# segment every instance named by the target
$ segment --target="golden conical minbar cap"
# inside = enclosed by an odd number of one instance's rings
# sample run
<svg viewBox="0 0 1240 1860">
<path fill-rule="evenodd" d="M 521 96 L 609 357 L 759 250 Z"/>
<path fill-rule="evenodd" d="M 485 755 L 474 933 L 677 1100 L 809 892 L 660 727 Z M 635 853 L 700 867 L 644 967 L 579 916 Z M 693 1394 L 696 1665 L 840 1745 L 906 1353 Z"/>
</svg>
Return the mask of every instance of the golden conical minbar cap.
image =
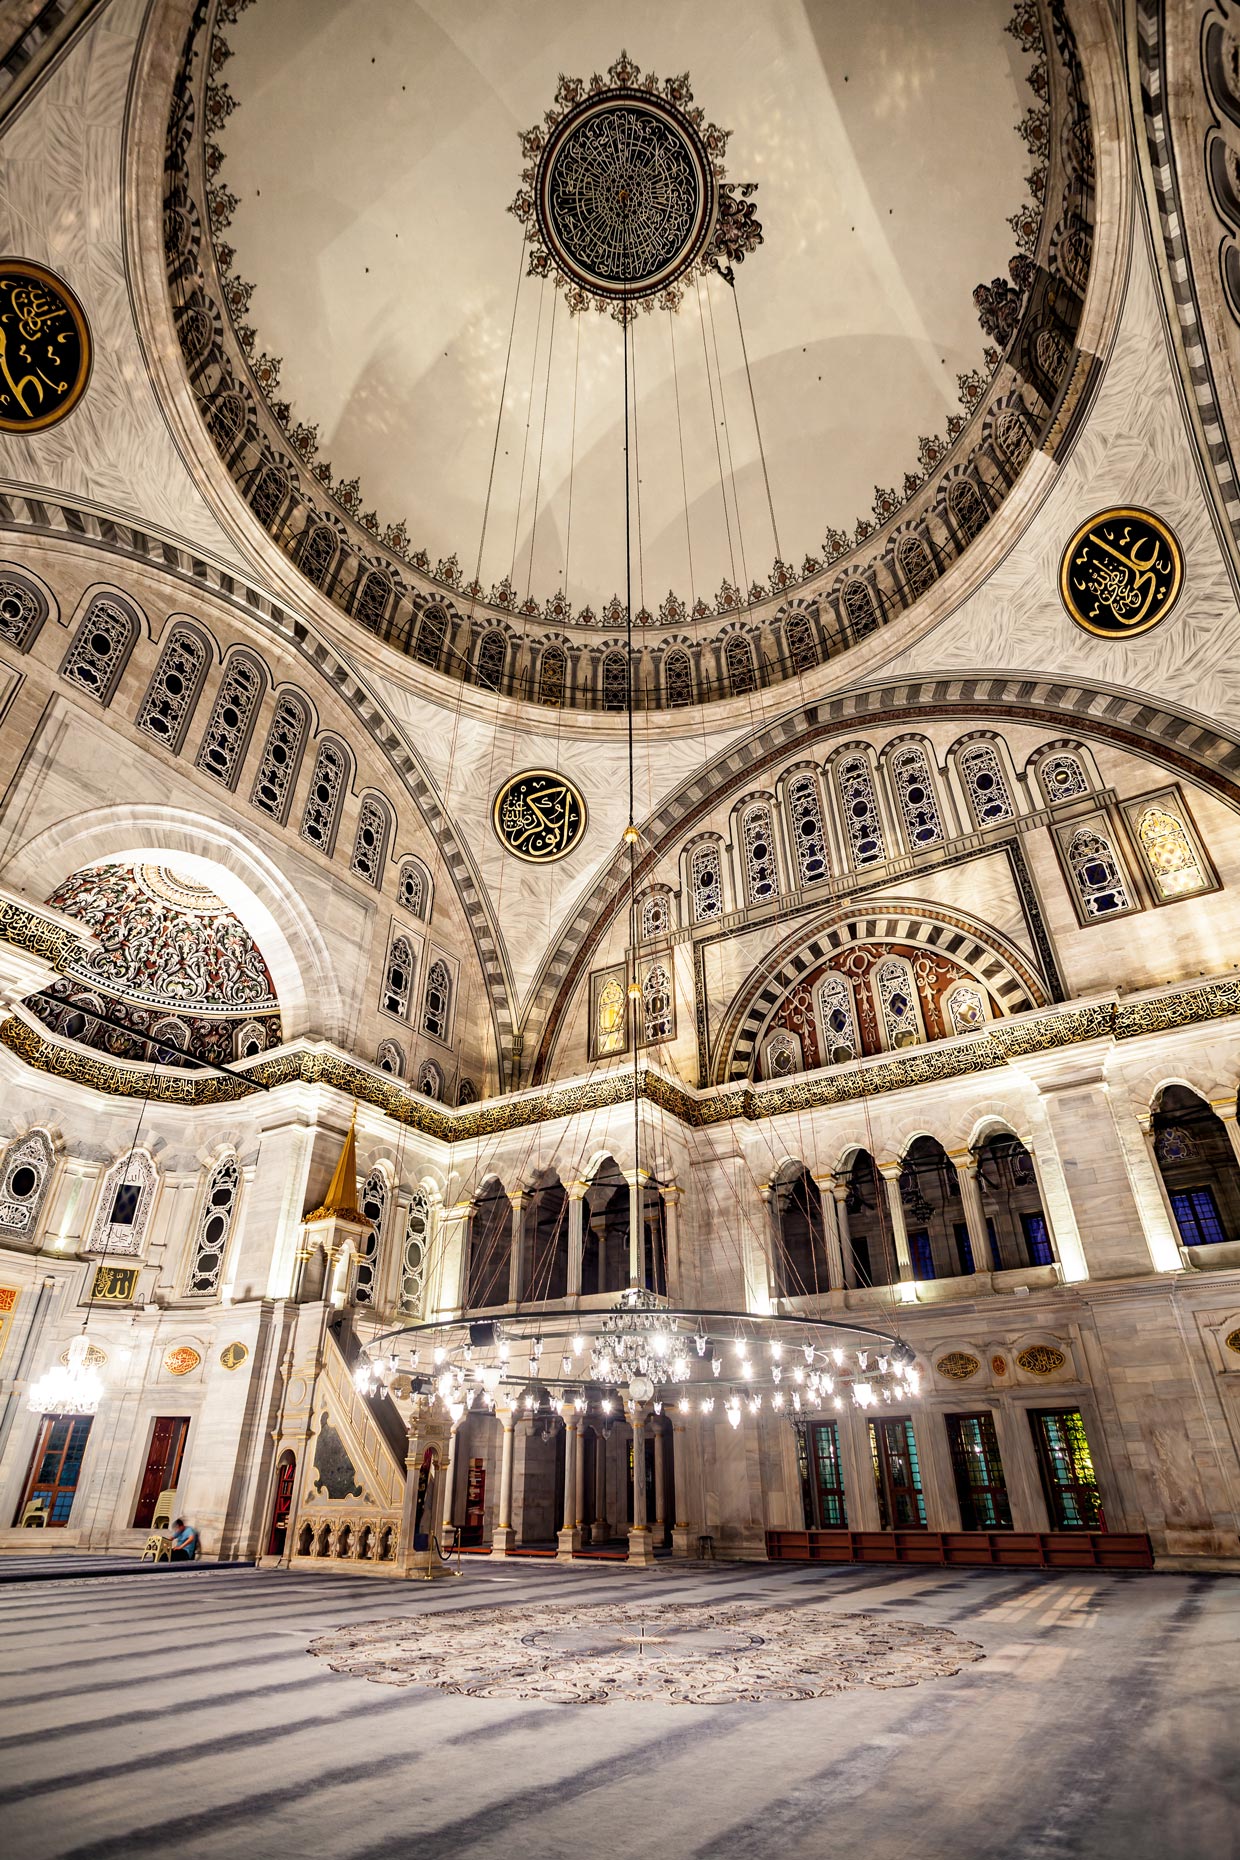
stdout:
<svg viewBox="0 0 1240 1860">
<path fill-rule="evenodd" d="M 356 1206 L 357 1190 L 357 1165 L 354 1132 L 356 1113 L 355 1109 L 324 1202 L 320 1206 L 304 1217 L 307 1223 L 334 1217 L 364 1225 L 365 1218 Z"/>
</svg>

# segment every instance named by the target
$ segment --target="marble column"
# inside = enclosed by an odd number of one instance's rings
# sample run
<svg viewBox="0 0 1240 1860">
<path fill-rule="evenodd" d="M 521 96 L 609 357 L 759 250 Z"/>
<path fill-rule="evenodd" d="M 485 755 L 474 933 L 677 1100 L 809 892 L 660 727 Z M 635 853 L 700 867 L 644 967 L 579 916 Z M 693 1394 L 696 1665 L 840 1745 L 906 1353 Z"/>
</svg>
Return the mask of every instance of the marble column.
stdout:
<svg viewBox="0 0 1240 1860">
<path fill-rule="evenodd" d="M 608 1441 L 597 1426 L 594 1431 L 595 1446 L 594 1467 L 595 1486 L 594 1501 L 594 1518 L 591 1530 L 591 1541 L 597 1544 L 606 1541 L 610 1533 L 610 1526 L 607 1514 L 607 1471 Z"/>
<path fill-rule="evenodd" d="M 560 1410 L 565 1432 L 562 1526 L 557 1535 L 557 1558 L 570 1561 L 576 1550 L 580 1548 L 580 1534 L 576 1527 L 576 1488 L 578 1419 L 574 1405 L 566 1401 Z"/>
<path fill-rule="evenodd" d="M 909 1248 L 900 1183 L 902 1164 L 898 1161 L 889 1161 L 878 1165 L 886 1190 L 895 1248 L 899 1278 L 901 1282 L 913 1282 L 915 1277 Z"/>
<path fill-rule="evenodd" d="M 512 1525 L 512 1506 L 515 1412 L 512 1408 L 497 1408 L 497 1415 L 502 1431 L 498 1519 L 492 1534 L 492 1555 L 510 1555 L 514 1545 L 515 1535 Z"/>
<path fill-rule="evenodd" d="M 441 1553 L 446 1556 L 452 1548 L 454 1532 L 453 1520 L 457 1463 L 457 1448 L 459 1428 L 459 1423 L 452 1426 L 448 1435 L 441 1471 L 443 1482 L 443 1496 L 439 1537 Z"/>
<path fill-rule="evenodd" d="M 632 1404 L 628 1410 L 633 1439 L 633 1521 L 628 1534 L 628 1560 L 631 1565 L 647 1566 L 653 1563 L 653 1540 L 647 1521 L 646 1490 L 646 1411 L 642 1404 Z"/>
<path fill-rule="evenodd" d="M 574 1481 L 575 1505 L 575 1524 L 579 1545 L 587 1540 L 585 1514 L 587 1508 L 586 1497 L 586 1430 L 584 1417 L 579 1415 L 575 1429 L 576 1459 Z"/>
<path fill-rule="evenodd" d="M 832 1292 L 842 1290 L 847 1282 L 845 1273 L 844 1254 L 837 1218 L 837 1204 L 835 1199 L 836 1179 L 830 1172 L 812 1178 L 819 1189 L 822 1209 L 825 1247 L 828 1270 L 829 1287 Z"/>
<path fill-rule="evenodd" d="M 567 1193 L 568 1247 L 567 1292 L 569 1298 L 581 1297 L 584 1244 L 584 1228 L 585 1196 L 589 1187 L 589 1183 L 576 1181 L 569 1185 Z"/>
<path fill-rule="evenodd" d="M 1233 1096 L 1219 1100 L 1211 1100 L 1211 1107 L 1217 1117 L 1222 1121 L 1236 1160 L 1240 1163 L 1240 1126 L 1238 1122 L 1237 1099 Z"/>
<path fill-rule="evenodd" d="M 624 1171 L 629 1188 L 629 1288 L 644 1286 L 644 1246 L 645 1234 L 644 1211 L 644 1195 L 649 1176 L 647 1170 Z"/>
<path fill-rule="evenodd" d="M 681 1289 L 682 1282 L 680 1256 L 680 1204 L 684 1191 L 674 1184 L 662 1188 L 666 1242 L 667 1292 L 673 1304 L 683 1297 Z"/>
<path fill-rule="evenodd" d="M 690 1482 L 698 1483 L 700 1476 L 696 1464 L 691 1473 L 690 1459 L 689 1430 L 683 1420 L 673 1420 L 672 1427 L 674 1495 L 675 1503 L 672 1530 L 672 1556 L 685 1557 L 696 1555 L 698 1527 L 694 1520 L 694 1509 L 690 1500 Z"/>
<path fill-rule="evenodd" d="M 963 1149 L 946 1152 L 956 1171 L 960 1189 L 962 1207 L 965 1217 L 975 1273 L 989 1273 L 995 1271 L 997 1263 L 994 1258 L 980 1191 L 978 1160 L 971 1150 Z"/>
<path fill-rule="evenodd" d="M 402 1575 L 426 1574 L 430 1552 L 418 1552 L 415 1548 L 416 1507 L 421 1457 L 421 1400 L 420 1396 L 409 1419 L 405 1459 L 405 1488 L 402 1501 L 399 1546 L 399 1568 Z M 295 1521 L 290 1516 L 290 1535 Z"/>
<path fill-rule="evenodd" d="M 843 1282 L 847 1289 L 856 1289 L 858 1281 L 855 1263 L 852 1252 L 847 1202 L 849 1187 L 847 1180 L 837 1177 L 831 1177 L 831 1190 L 838 1238 L 843 1264 Z"/>
<path fill-rule="evenodd" d="M 657 1545 L 662 1545 L 665 1538 L 665 1441 L 663 1429 L 656 1426 L 653 1436 L 655 1499 L 654 1538 Z"/>
<path fill-rule="evenodd" d="M 512 1212 L 509 1267 L 507 1299 L 510 1304 L 516 1305 L 521 1299 L 524 1246 L 524 1223 L 525 1207 L 528 1197 L 519 1191 L 509 1195 Z"/>
</svg>

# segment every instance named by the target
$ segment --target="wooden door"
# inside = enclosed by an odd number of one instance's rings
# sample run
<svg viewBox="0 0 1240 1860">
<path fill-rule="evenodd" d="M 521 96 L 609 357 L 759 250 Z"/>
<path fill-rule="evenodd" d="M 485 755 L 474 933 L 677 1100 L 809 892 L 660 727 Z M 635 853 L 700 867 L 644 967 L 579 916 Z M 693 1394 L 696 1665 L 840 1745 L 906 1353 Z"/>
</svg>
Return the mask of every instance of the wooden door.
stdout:
<svg viewBox="0 0 1240 1860">
<path fill-rule="evenodd" d="M 160 1493 L 175 1488 L 178 1482 L 189 1423 L 188 1417 L 157 1417 L 154 1423 L 150 1447 L 133 1520 L 133 1528 L 150 1529 Z"/>
<path fill-rule="evenodd" d="M 19 1522 L 26 1505 L 33 1499 L 41 1500 L 47 1514 L 48 1526 L 63 1527 L 68 1524 L 85 1448 L 92 1424 L 91 1416 L 46 1416 L 31 1463 L 29 1475 L 15 1522 Z"/>
</svg>

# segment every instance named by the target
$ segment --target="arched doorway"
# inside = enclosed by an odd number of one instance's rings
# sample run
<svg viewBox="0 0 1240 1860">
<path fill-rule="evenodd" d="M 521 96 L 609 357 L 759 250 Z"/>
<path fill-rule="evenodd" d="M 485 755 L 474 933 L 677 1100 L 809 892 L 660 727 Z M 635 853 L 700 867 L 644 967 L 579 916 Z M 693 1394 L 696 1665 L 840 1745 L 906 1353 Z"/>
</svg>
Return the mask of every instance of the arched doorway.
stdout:
<svg viewBox="0 0 1240 1860">
<path fill-rule="evenodd" d="M 630 1196 L 628 1183 L 612 1157 L 606 1157 L 595 1170 L 586 1194 L 583 1222 L 582 1293 L 587 1295 L 624 1291 L 629 1283 Z"/>
<path fill-rule="evenodd" d="M 957 1170 L 936 1138 L 924 1135 L 914 1140 L 907 1150 L 900 1173 L 899 1185 L 914 1279 L 921 1281 L 972 1273 L 977 1269 L 968 1232 Z"/>
<path fill-rule="evenodd" d="M 482 1186 L 475 1200 L 471 1223 L 466 1298 L 468 1309 L 481 1309 L 507 1303 L 509 1298 L 512 1222 L 512 1206 L 503 1184 L 490 1177 Z"/>
<path fill-rule="evenodd" d="M 276 1468 L 274 1494 L 269 1535 L 266 1550 L 266 1555 L 284 1557 L 294 1496 L 296 1460 L 292 1450 L 287 1450 L 281 1454 Z"/>
<path fill-rule="evenodd" d="M 1024 1144 L 1009 1132 L 995 1133 L 977 1146 L 978 1181 L 995 1269 L 1001 1270 L 1054 1264 L 1055 1255 L 1032 1158 Z"/>
<path fill-rule="evenodd" d="M 841 1226 L 853 1277 L 852 1282 L 861 1288 L 894 1284 L 899 1278 L 885 1188 L 870 1153 L 858 1149 L 843 1176 L 847 1189 L 841 1205 Z"/>
<path fill-rule="evenodd" d="M 830 1289 L 821 1191 L 803 1164 L 790 1162 L 782 1166 L 772 1185 L 775 1248 L 774 1275 L 776 1297 L 785 1298 L 817 1297 Z"/>
<path fill-rule="evenodd" d="M 1208 1104 L 1188 1087 L 1176 1084 L 1163 1088 L 1151 1123 L 1154 1153 L 1183 1247 L 1222 1244 L 1240 1238 L 1240 1169 L 1223 1124 Z"/>
<path fill-rule="evenodd" d="M 525 1262 L 521 1295 L 524 1302 L 542 1302 L 566 1298 L 568 1291 L 569 1249 L 568 1228 L 568 1198 L 555 1169 L 546 1169 L 536 1177 L 528 1192 L 524 1225 Z"/>
</svg>

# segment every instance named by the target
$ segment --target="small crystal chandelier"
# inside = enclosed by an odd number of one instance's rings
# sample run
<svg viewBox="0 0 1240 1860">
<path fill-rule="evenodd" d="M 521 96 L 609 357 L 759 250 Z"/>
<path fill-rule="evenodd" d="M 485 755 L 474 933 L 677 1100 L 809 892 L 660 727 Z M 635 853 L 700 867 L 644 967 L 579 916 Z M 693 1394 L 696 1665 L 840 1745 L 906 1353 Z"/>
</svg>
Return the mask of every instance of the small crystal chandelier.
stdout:
<svg viewBox="0 0 1240 1860">
<path fill-rule="evenodd" d="M 31 1412 L 42 1415 L 91 1416 L 96 1414 L 104 1391 L 101 1377 L 89 1359 L 90 1346 L 84 1330 L 69 1343 L 66 1363 L 53 1365 L 33 1384 L 28 1393 L 27 1406 Z"/>
</svg>

